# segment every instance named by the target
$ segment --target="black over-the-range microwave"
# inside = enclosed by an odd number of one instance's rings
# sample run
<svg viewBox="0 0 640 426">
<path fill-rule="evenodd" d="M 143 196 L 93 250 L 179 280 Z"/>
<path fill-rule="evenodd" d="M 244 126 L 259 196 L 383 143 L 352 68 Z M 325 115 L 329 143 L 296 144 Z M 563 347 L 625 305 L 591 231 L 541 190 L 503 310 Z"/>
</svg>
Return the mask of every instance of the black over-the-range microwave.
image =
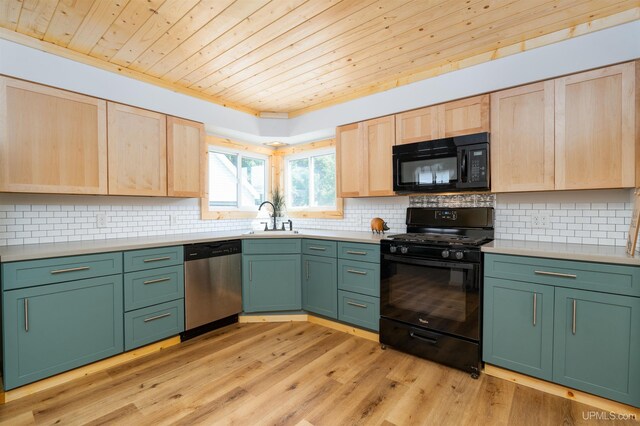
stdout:
<svg viewBox="0 0 640 426">
<path fill-rule="evenodd" d="M 490 189 L 489 152 L 489 133 L 481 133 L 393 146 L 393 190 L 398 193 L 431 192 L 447 192 L 477 190 L 477 191 Z"/>
</svg>

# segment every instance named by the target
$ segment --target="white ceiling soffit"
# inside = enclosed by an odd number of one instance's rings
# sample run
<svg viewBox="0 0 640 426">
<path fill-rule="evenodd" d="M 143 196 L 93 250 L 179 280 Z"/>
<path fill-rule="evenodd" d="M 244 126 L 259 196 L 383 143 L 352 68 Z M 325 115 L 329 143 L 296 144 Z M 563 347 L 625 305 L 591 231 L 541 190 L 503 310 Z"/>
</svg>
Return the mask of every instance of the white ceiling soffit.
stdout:
<svg viewBox="0 0 640 426">
<path fill-rule="evenodd" d="M 640 20 L 581 36 L 434 77 L 288 119 L 261 118 L 175 92 L 143 82 L 0 39 L 0 74 L 7 75 L 186 118 L 206 123 L 207 133 L 236 140 L 259 144 L 276 140 L 292 144 L 314 141 L 334 137 L 336 126 L 492 91 L 593 68 L 640 58 Z"/>
</svg>

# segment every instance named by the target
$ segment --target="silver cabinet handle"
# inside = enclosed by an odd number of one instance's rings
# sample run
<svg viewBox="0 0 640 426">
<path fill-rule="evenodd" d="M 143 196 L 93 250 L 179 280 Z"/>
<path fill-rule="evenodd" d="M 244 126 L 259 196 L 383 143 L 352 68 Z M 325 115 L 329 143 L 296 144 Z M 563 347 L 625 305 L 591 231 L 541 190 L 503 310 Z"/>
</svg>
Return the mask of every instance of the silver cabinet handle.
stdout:
<svg viewBox="0 0 640 426">
<path fill-rule="evenodd" d="M 533 296 L 533 324 L 534 328 L 536 326 L 537 314 L 537 293 L 534 293 Z"/>
<path fill-rule="evenodd" d="M 347 272 L 349 273 L 361 275 L 367 275 L 367 272 L 354 270 L 350 269 L 348 269 Z"/>
<path fill-rule="evenodd" d="M 70 268 L 66 269 L 54 270 L 50 271 L 51 274 L 58 274 L 63 273 L 81 271 L 88 270 L 91 268 L 88 266 L 84 266 L 82 267 Z"/>
<path fill-rule="evenodd" d="M 163 314 L 148 318 L 144 319 L 144 323 L 149 322 L 163 318 L 167 317 L 171 315 L 171 313 L 167 313 Z"/>
<path fill-rule="evenodd" d="M 349 254 L 360 255 L 366 255 L 367 253 L 368 252 L 358 251 L 349 251 L 349 250 L 345 253 Z"/>
<path fill-rule="evenodd" d="M 252 281 L 252 261 L 249 261 L 249 281 Z"/>
<path fill-rule="evenodd" d="M 25 298 L 23 302 L 24 308 L 25 332 L 28 332 L 29 330 L 29 312 L 28 314 L 29 307 L 29 303 L 27 298 Z"/>
<path fill-rule="evenodd" d="M 322 251 L 326 251 L 326 248 L 324 247 L 309 246 L 308 249 L 311 250 Z"/>
<path fill-rule="evenodd" d="M 310 261 L 306 260 L 306 266 L 305 264 L 306 272 L 306 279 L 309 280 L 309 262 Z"/>
<path fill-rule="evenodd" d="M 160 261 L 166 260 L 170 260 L 172 258 L 169 256 L 165 256 L 163 257 L 151 258 L 142 260 L 144 263 Z"/>
<path fill-rule="evenodd" d="M 347 304 L 353 306 L 363 308 L 367 308 L 367 305 L 351 302 L 347 302 Z"/>
<path fill-rule="evenodd" d="M 573 274 L 560 273 L 554 272 L 541 271 L 535 270 L 534 273 L 538 275 L 555 276 L 557 277 L 570 278 L 574 279 L 577 278 L 577 275 Z"/>
<path fill-rule="evenodd" d="M 156 279 L 144 281 L 143 284 L 146 285 L 151 284 L 168 281 L 172 278 L 168 277 L 164 277 L 162 278 Z"/>
<path fill-rule="evenodd" d="M 572 334 L 575 335 L 576 333 L 576 306 L 577 302 L 576 299 L 573 299 L 572 308 Z"/>
</svg>

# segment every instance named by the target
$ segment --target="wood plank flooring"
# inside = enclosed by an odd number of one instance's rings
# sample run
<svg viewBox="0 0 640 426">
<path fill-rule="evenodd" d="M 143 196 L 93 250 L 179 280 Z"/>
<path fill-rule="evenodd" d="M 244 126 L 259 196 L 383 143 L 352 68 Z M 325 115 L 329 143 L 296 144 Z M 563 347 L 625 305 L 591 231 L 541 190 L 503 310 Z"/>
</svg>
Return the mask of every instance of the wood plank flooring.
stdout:
<svg viewBox="0 0 640 426">
<path fill-rule="evenodd" d="M 382 350 L 375 342 L 306 322 L 260 323 L 232 325 L 162 351 L 0 406 L 0 424 L 15 425 L 41 424 L 192 425 L 234 424 L 241 425 L 445 425 L 598 425 L 639 424 L 632 421 L 586 419 L 593 413 L 604 414 L 601 410 L 485 375 L 474 381 L 468 374 L 392 350 Z"/>
</svg>

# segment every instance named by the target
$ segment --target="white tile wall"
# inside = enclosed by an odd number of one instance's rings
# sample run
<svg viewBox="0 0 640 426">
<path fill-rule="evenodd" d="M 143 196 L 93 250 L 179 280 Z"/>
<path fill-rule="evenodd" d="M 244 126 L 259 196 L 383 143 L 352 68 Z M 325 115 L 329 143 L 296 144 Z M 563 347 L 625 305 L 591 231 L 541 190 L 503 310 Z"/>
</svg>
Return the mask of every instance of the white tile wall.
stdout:
<svg viewBox="0 0 640 426">
<path fill-rule="evenodd" d="M 136 197 L 103 197 L 14 194 L 0 194 L 0 246 L 24 244 L 90 240 L 212 231 L 260 229 L 263 219 L 247 220 L 200 220 L 198 200 L 163 199 Z M 632 211 L 631 190 L 555 192 L 528 194 L 498 194 L 496 198 L 496 237 L 504 239 L 625 246 Z M 345 200 L 345 215 L 343 220 L 321 219 L 293 219 L 295 229 L 322 229 L 356 231 L 369 231 L 371 218 L 380 217 L 387 221 L 391 234 L 406 232 L 405 213 L 410 201 L 408 196 Z M 531 217 L 539 214 L 550 215 L 550 229 L 532 228 Z M 107 227 L 97 228 L 96 213 L 106 213 Z M 170 226 L 171 214 L 176 216 L 176 225 Z"/>
<path fill-rule="evenodd" d="M 260 229 L 260 222 L 267 219 L 243 220 L 201 220 L 198 200 L 157 199 L 136 197 L 103 197 L 0 194 L 0 246 L 26 244 L 92 240 L 211 231 Z M 377 216 L 384 218 L 393 232 L 404 232 L 406 228 L 404 224 L 408 197 L 391 197 L 387 198 L 345 200 L 345 216 L 343 220 L 317 219 L 293 219 L 295 229 L 324 229 L 366 231 L 370 230 L 370 220 Z M 105 213 L 108 225 L 102 229 L 97 226 L 97 213 Z M 176 224 L 171 226 L 171 215 L 176 216 Z"/>
<path fill-rule="evenodd" d="M 633 206 L 631 201 L 632 190 L 612 190 L 610 191 L 597 191 L 563 192 L 528 194 L 498 194 L 496 203 L 495 218 L 496 238 L 503 239 L 620 246 L 625 246 L 629 228 Z M 550 219 L 550 227 L 541 229 L 531 222 L 534 215 L 548 215 Z"/>
</svg>

